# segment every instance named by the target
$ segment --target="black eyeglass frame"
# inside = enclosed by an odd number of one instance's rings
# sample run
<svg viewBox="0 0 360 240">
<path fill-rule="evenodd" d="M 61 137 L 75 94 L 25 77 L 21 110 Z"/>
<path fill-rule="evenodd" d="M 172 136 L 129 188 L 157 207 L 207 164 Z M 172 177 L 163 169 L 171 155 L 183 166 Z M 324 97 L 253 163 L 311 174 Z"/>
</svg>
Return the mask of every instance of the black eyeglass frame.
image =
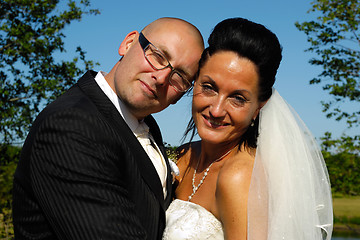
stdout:
<svg viewBox="0 0 360 240">
<path fill-rule="evenodd" d="M 192 87 L 192 83 L 190 81 L 183 77 L 181 73 L 173 67 L 169 61 L 161 51 L 155 46 L 144 36 L 142 32 L 140 32 L 139 35 L 139 43 L 142 48 L 146 59 L 153 68 L 157 70 L 161 70 L 165 69 L 169 67 L 171 69 L 171 73 L 170 73 L 168 78 L 170 83 L 172 87 L 174 87 L 176 91 L 182 92 L 186 92 Z M 160 55 L 166 60 L 168 64 L 165 66 L 161 68 L 157 68 L 157 67 L 153 65 L 146 55 L 145 51 L 150 45 L 157 50 Z M 183 80 L 183 81 L 187 83 L 188 87 L 184 90 L 178 89 L 172 82 L 171 78 L 174 73 L 177 73 Z"/>
</svg>

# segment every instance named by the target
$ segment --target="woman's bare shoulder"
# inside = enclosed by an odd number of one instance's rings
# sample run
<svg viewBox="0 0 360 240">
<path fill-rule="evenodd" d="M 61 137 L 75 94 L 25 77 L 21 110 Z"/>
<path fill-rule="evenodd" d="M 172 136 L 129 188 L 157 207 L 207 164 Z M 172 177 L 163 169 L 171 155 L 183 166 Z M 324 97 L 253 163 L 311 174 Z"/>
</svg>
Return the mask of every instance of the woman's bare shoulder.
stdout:
<svg viewBox="0 0 360 240">
<path fill-rule="evenodd" d="M 253 155 L 245 151 L 242 151 L 237 153 L 234 157 L 227 160 L 224 164 L 219 173 L 219 181 L 225 182 L 227 186 L 230 184 L 238 185 L 239 183 L 243 183 L 243 181 L 248 179 L 251 178 L 251 175 L 255 158 L 254 157 Z"/>
<path fill-rule="evenodd" d="M 192 160 L 193 160 L 195 155 L 199 154 L 200 148 L 200 143 L 199 141 L 197 142 L 193 142 L 185 144 L 177 148 L 177 159 L 176 163 L 180 171 L 180 176 L 177 177 L 178 182 L 179 181 L 180 183 L 183 177 L 190 168 L 191 164 L 193 164 Z"/>
<path fill-rule="evenodd" d="M 216 191 L 217 197 L 223 201 L 227 202 L 233 200 L 236 202 L 239 202 L 236 200 L 244 200 L 244 197 L 247 198 L 249 188 L 252 174 L 255 157 L 251 154 L 245 151 L 242 151 L 237 153 L 234 157 L 227 160 L 224 164 L 219 173 L 217 182 Z"/>
<path fill-rule="evenodd" d="M 191 155 L 195 154 L 199 154 L 198 153 L 200 146 L 200 141 L 196 141 L 198 142 L 192 142 L 184 144 L 177 148 L 176 152 L 177 154 L 177 164 L 179 164 L 182 162 L 184 162 L 189 163 L 189 162 L 191 159 Z"/>
</svg>

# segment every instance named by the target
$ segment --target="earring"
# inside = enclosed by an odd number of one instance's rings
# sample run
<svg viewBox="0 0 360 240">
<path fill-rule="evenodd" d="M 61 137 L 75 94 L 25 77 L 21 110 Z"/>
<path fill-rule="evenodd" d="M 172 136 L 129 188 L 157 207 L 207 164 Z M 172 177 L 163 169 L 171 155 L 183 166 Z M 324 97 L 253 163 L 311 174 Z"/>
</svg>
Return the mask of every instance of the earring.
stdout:
<svg viewBox="0 0 360 240">
<path fill-rule="evenodd" d="M 250 125 L 252 128 L 254 125 L 255 120 L 253 118 L 252 121 Z"/>
</svg>

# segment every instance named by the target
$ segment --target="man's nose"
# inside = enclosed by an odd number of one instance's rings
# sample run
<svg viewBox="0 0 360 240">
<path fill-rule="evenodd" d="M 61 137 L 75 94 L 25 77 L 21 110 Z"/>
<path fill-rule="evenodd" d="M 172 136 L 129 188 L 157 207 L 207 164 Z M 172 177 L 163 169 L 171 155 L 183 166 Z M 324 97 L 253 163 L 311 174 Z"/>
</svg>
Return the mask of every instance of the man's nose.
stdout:
<svg viewBox="0 0 360 240">
<path fill-rule="evenodd" d="M 163 86 L 167 84 L 170 76 L 172 72 L 172 69 L 169 67 L 166 68 L 161 70 L 158 70 L 153 73 L 153 77 L 156 81 L 156 85 L 160 85 Z"/>
</svg>

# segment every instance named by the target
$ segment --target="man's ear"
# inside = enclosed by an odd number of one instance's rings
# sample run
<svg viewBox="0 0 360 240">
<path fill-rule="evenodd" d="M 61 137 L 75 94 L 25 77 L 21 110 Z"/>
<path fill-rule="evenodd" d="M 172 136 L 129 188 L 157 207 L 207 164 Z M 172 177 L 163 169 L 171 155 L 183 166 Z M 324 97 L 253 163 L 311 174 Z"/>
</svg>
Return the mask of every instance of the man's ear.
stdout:
<svg viewBox="0 0 360 240">
<path fill-rule="evenodd" d="M 133 43 L 135 43 L 138 38 L 137 38 L 139 34 L 138 31 L 131 31 L 133 32 L 128 33 L 122 42 L 120 46 L 118 51 L 120 56 L 124 56 L 130 48 L 131 47 Z"/>
</svg>

